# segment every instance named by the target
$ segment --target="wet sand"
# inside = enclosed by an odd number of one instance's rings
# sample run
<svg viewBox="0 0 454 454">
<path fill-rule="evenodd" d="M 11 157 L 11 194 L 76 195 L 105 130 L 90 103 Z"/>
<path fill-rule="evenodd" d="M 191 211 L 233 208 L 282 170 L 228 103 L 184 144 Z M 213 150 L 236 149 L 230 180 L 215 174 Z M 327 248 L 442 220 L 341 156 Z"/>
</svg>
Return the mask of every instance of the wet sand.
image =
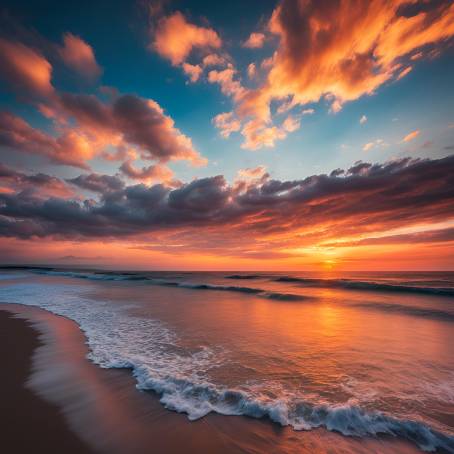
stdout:
<svg viewBox="0 0 454 454">
<path fill-rule="evenodd" d="M 58 407 L 38 397 L 29 389 L 25 385 L 31 371 L 33 351 L 41 345 L 37 332 L 27 321 L 16 318 L 9 312 L 0 310 L 0 356 L 3 366 L 1 375 L 0 393 L 1 411 L 0 415 L 1 439 L 1 450 L 5 453 L 46 452 L 61 452 L 79 454 L 94 452 L 81 439 L 72 432 Z"/>
<path fill-rule="evenodd" d="M 2 409 L 0 423 L 4 433 L 2 451 L 11 453 L 46 452 L 87 453 L 91 452 L 126 453 L 276 453 L 415 453 L 420 451 L 409 443 L 392 439 L 365 439 L 349 438 L 322 429 L 299 433 L 267 421 L 242 417 L 229 417 L 213 414 L 191 423 L 185 415 L 172 412 L 164 408 L 155 394 L 137 391 L 130 370 L 101 369 L 86 359 L 88 351 L 83 334 L 74 322 L 36 308 L 0 303 L 1 359 L 7 366 L 1 375 Z"/>
</svg>

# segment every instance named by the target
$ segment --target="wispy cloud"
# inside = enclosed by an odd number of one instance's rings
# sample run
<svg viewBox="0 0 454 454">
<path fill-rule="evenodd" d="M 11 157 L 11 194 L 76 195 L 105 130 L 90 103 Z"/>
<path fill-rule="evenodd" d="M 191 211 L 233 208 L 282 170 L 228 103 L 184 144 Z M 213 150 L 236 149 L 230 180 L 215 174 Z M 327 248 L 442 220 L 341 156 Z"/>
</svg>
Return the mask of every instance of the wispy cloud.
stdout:
<svg viewBox="0 0 454 454">
<path fill-rule="evenodd" d="M 420 134 L 420 130 L 415 130 L 409 133 L 402 139 L 401 143 L 404 143 L 409 142 L 413 140 L 419 136 Z"/>
</svg>

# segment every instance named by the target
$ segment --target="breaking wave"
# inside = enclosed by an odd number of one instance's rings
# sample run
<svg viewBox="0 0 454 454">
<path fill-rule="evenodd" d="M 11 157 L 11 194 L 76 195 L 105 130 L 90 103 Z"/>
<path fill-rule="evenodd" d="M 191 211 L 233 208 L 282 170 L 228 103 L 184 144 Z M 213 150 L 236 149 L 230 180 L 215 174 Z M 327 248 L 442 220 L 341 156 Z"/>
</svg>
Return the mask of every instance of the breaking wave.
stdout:
<svg viewBox="0 0 454 454">
<path fill-rule="evenodd" d="M 138 388 L 158 393 L 161 403 L 168 409 L 187 414 L 189 419 L 194 420 L 213 412 L 225 415 L 243 415 L 255 418 L 266 418 L 283 426 L 290 426 L 297 430 L 308 430 L 321 427 L 349 436 L 370 437 L 389 435 L 403 438 L 413 442 L 426 451 L 442 449 L 454 454 L 454 436 L 435 430 L 422 422 L 402 419 L 376 411 L 368 411 L 358 405 L 336 404 L 306 400 L 296 393 L 278 393 L 272 397 L 267 391 L 267 383 L 262 388 L 246 383 L 231 389 L 214 383 L 210 376 L 210 370 L 229 361 L 227 352 L 206 346 L 190 349 L 182 347 L 176 334 L 159 321 L 135 316 L 128 313 L 129 306 L 114 305 L 93 300 L 86 296 L 81 286 L 15 283 L 2 288 L 2 299 L 7 302 L 36 306 L 75 321 L 85 334 L 90 351 L 89 359 L 103 368 L 130 368 L 136 380 Z"/>
</svg>

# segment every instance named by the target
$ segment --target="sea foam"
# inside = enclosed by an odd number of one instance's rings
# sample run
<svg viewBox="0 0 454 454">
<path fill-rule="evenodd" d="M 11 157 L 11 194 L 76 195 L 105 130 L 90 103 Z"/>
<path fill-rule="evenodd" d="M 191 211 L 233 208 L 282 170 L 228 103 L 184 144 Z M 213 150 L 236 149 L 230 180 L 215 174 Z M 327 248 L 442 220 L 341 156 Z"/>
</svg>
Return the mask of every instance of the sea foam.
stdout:
<svg viewBox="0 0 454 454">
<path fill-rule="evenodd" d="M 210 377 L 209 370 L 228 361 L 227 352 L 211 347 L 204 346 L 193 351 L 179 347 L 179 337 L 160 321 L 130 315 L 131 305 L 123 306 L 91 299 L 88 292 L 83 287 L 71 285 L 51 285 L 36 283 L 15 283 L 1 288 L 2 300 L 8 302 L 36 306 L 75 321 L 85 333 L 90 351 L 88 358 L 103 368 L 131 368 L 139 389 L 153 391 L 159 394 L 161 403 L 168 409 L 187 414 L 189 419 L 194 420 L 213 412 L 225 415 L 244 415 L 256 418 L 265 418 L 284 426 L 290 426 L 297 430 L 307 430 L 320 427 L 348 436 L 371 437 L 383 434 L 404 438 L 415 443 L 423 450 L 432 451 L 442 448 L 454 454 L 454 437 L 435 430 L 421 422 L 400 419 L 377 411 L 367 411 L 358 405 L 306 401 L 298 395 L 283 393 L 272 398 L 266 389 L 245 383 L 234 389 L 224 387 L 214 382 Z"/>
</svg>

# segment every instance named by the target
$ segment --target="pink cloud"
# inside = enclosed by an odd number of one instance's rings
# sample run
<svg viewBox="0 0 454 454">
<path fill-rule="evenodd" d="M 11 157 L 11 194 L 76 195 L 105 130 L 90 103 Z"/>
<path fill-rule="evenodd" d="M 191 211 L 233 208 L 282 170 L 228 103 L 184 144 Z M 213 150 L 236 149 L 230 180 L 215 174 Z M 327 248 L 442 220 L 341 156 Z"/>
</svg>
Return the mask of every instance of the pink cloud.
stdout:
<svg viewBox="0 0 454 454">
<path fill-rule="evenodd" d="M 84 95 L 62 94 L 61 99 L 61 108 L 65 115 L 74 118 L 77 122 L 79 128 L 92 135 L 98 142 L 124 148 L 136 147 L 143 159 L 165 162 L 172 160 L 188 160 L 194 165 L 206 165 L 206 159 L 202 158 L 194 148 L 191 139 L 176 128 L 173 119 L 166 115 L 161 107 L 155 101 L 138 97 L 133 95 L 124 95 L 116 97 L 108 103 L 102 102 L 93 95 Z"/>
<path fill-rule="evenodd" d="M 262 33 L 253 32 L 249 37 L 243 44 L 243 47 L 254 49 L 263 47 L 265 40 L 265 35 Z"/>
<path fill-rule="evenodd" d="M 198 65 L 193 65 L 186 62 L 182 64 L 183 71 L 189 76 L 191 82 L 193 83 L 197 81 L 200 77 L 203 71 L 202 67 Z"/>
<path fill-rule="evenodd" d="M 213 66 L 222 66 L 226 64 L 227 63 L 226 58 L 217 54 L 209 54 L 203 58 L 203 65 L 204 67 Z"/>
<path fill-rule="evenodd" d="M 241 85 L 240 81 L 233 79 L 236 75 L 236 69 L 230 67 L 220 71 L 216 70 L 210 71 L 208 75 L 208 81 L 211 83 L 217 83 L 220 85 L 222 93 L 226 95 L 231 96 L 235 99 L 239 99 L 245 92 L 245 89 Z"/>
<path fill-rule="evenodd" d="M 213 119 L 213 123 L 220 131 L 221 137 L 228 138 L 232 132 L 240 131 L 241 126 L 241 122 L 235 118 L 233 112 L 227 112 L 216 115 Z"/>
<path fill-rule="evenodd" d="M 2 63 L 0 70 L 0 77 L 7 81 L 11 85 L 22 95 L 37 97 L 48 97 L 53 94 L 54 89 L 51 83 L 52 67 L 45 57 L 37 51 L 26 46 L 18 42 L 12 42 L 0 37 L 0 59 Z"/>
<path fill-rule="evenodd" d="M 194 48 L 205 49 L 220 48 L 222 44 L 220 37 L 213 29 L 197 26 L 188 22 L 181 12 L 177 12 L 167 17 L 161 18 L 158 23 L 152 46 L 161 56 L 168 59 L 175 66 L 182 64 L 186 59 Z"/>
<path fill-rule="evenodd" d="M 8 148 L 17 151 L 40 155 L 57 164 L 73 166 L 88 169 L 86 161 L 94 156 L 95 151 L 87 137 L 83 134 L 77 131 L 69 129 L 63 129 L 61 134 L 57 138 L 32 127 L 23 119 L 7 112 L 0 112 L 0 146 Z"/>
<path fill-rule="evenodd" d="M 85 77 L 91 79 L 95 79 L 101 74 L 102 70 L 96 61 L 96 59 L 92 47 L 79 37 L 67 32 L 63 37 L 64 46 L 60 48 L 60 54 L 62 59 L 66 65 Z"/>
<path fill-rule="evenodd" d="M 167 183 L 172 181 L 174 175 L 171 169 L 166 166 L 160 165 L 151 165 L 147 167 L 135 168 L 131 160 L 127 160 L 121 165 L 119 170 L 125 175 L 130 178 L 148 183 L 155 182 L 160 182 Z"/>
</svg>

